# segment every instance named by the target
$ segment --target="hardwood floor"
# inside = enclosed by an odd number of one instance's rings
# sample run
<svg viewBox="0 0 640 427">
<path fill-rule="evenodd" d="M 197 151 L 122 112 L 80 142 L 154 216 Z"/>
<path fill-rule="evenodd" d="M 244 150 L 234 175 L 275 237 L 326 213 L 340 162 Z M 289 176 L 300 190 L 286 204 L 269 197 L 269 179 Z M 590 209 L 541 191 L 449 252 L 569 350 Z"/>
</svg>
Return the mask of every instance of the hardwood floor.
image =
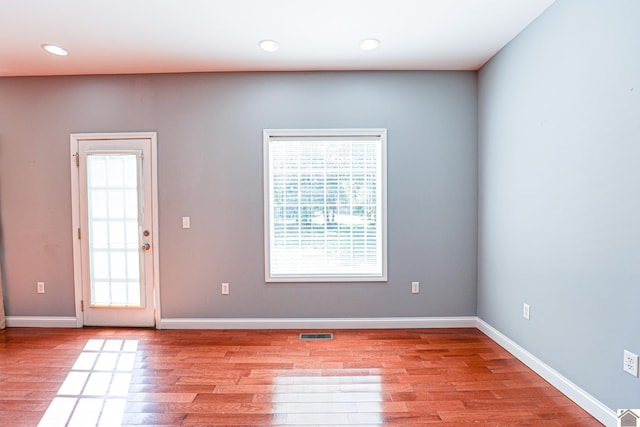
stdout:
<svg viewBox="0 0 640 427">
<path fill-rule="evenodd" d="M 70 425 L 257 426 L 387 426 L 543 426 L 597 426 L 601 424 L 479 331 L 473 329 L 336 330 L 332 341 L 299 341 L 299 331 L 162 331 L 147 329 L 33 329 L 11 328 L 0 332 L 0 426 Z"/>
</svg>

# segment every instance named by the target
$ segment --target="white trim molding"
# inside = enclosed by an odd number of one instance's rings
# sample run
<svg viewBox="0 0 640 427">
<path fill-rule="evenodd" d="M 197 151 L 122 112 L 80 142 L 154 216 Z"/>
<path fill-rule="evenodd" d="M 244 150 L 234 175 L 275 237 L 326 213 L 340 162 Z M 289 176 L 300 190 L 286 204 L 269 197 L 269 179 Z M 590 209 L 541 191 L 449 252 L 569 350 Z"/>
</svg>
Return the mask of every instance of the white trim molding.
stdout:
<svg viewBox="0 0 640 427">
<path fill-rule="evenodd" d="M 45 328 L 78 328 L 76 317 L 67 317 L 57 316 L 53 317 L 41 316 L 6 316 L 6 327 L 22 327 Z"/>
<path fill-rule="evenodd" d="M 162 318 L 157 326 L 160 329 L 382 329 L 405 328 L 476 328 L 476 316 L 467 317 L 434 317 L 362 318 L 223 318 L 219 319 L 213 318 Z"/>
<path fill-rule="evenodd" d="M 477 322 L 477 328 L 486 335 L 522 362 L 582 408 L 605 425 L 605 426 L 612 427 L 618 426 L 616 412 L 611 409 L 572 382 L 522 347 L 478 317 Z"/>
</svg>

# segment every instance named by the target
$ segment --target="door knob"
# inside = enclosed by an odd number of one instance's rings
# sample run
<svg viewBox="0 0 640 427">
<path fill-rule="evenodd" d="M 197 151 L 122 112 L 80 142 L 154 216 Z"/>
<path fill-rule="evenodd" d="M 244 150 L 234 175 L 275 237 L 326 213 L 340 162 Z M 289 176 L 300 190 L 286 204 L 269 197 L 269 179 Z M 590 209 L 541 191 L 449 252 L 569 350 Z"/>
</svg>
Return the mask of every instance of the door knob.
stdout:
<svg viewBox="0 0 640 427">
<path fill-rule="evenodd" d="M 142 245 L 141 248 L 144 251 L 148 251 L 150 249 L 151 245 L 148 243 L 146 243 Z"/>
</svg>

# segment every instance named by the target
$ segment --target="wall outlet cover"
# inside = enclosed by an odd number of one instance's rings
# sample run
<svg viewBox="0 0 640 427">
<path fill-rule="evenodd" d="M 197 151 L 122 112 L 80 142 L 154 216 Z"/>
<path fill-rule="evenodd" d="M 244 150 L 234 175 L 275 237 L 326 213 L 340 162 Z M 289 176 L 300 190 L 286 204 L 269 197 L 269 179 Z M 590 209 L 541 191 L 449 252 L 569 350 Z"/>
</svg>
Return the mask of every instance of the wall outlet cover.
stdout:
<svg viewBox="0 0 640 427">
<path fill-rule="evenodd" d="M 412 293 L 416 294 L 420 292 L 420 283 L 418 282 L 412 282 Z"/>
<path fill-rule="evenodd" d="M 639 360 L 639 356 L 624 349 L 624 361 L 623 370 L 633 376 L 639 377 L 639 365 L 638 367 Z"/>
</svg>

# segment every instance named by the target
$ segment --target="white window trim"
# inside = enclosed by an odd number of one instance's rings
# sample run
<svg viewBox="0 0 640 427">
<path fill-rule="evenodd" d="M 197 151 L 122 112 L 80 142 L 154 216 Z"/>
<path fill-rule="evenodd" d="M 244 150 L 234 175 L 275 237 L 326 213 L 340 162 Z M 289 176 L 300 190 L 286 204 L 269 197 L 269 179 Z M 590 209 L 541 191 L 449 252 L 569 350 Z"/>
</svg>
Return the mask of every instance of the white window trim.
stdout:
<svg viewBox="0 0 640 427">
<path fill-rule="evenodd" d="M 387 146 L 387 130 L 382 128 L 376 128 L 358 129 L 263 129 L 264 192 L 264 239 L 265 261 L 265 281 L 269 283 L 302 282 L 387 282 L 387 276 Z M 381 143 L 381 184 L 380 203 L 381 207 L 379 217 L 381 224 L 381 274 L 370 275 L 362 274 L 351 274 L 321 275 L 315 274 L 288 276 L 284 275 L 272 276 L 270 269 L 271 227 L 270 184 L 269 143 L 272 138 L 295 137 L 311 138 L 315 137 L 372 137 L 379 138 Z"/>
</svg>

